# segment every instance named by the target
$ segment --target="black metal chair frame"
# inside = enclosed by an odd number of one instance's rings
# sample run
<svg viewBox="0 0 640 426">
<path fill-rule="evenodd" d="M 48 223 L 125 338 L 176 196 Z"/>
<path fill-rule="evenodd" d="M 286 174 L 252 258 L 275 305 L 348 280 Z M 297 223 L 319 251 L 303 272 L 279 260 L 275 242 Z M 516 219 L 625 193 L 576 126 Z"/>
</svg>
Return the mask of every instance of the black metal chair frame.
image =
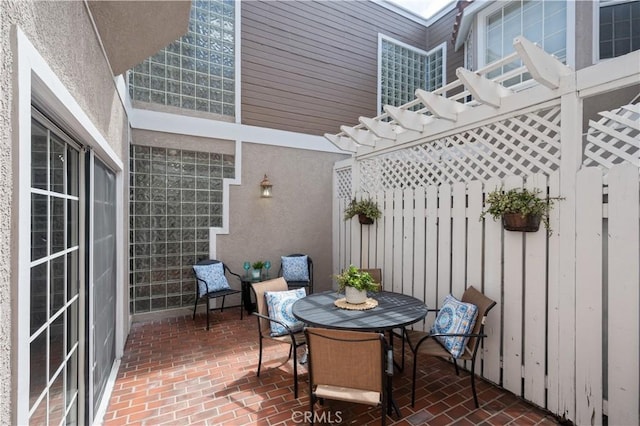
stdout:
<svg viewBox="0 0 640 426">
<path fill-rule="evenodd" d="M 410 348 L 413 353 L 412 390 L 411 404 L 414 406 L 415 402 L 416 380 L 418 357 L 419 350 L 421 345 L 430 338 L 442 347 L 442 353 L 435 356 L 444 356 L 449 353 L 448 357 L 452 359 L 454 364 L 456 375 L 460 375 L 456 357 L 454 359 L 437 337 L 444 336 L 448 337 L 459 336 L 469 337 L 465 349 L 466 355 L 460 358 L 465 361 L 470 361 L 471 365 L 470 377 L 473 396 L 475 407 L 479 408 L 475 382 L 475 372 L 476 356 L 482 340 L 487 336 L 484 332 L 484 328 L 487 314 L 497 303 L 471 287 L 466 290 L 473 291 L 480 296 L 486 298 L 487 302 L 483 309 L 479 306 L 479 310 L 478 317 L 476 321 L 480 323 L 479 328 L 477 322 L 474 328 L 475 333 L 464 333 L 452 334 L 439 333 L 427 334 L 422 337 L 413 344 L 411 340 L 412 332 L 405 333 Z M 441 309 L 429 309 L 428 312 L 433 312 L 437 314 Z M 474 303 L 465 299 L 466 291 L 462 299 L 463 302 Z"/>
<path fill-rule="evenodd" d="M 306 287 L 308 288 L 308 294 L 313 293 L 313 262 L 310 256 L 305 254 L 297 253 L 295 254 L 291 254 L 284 257 L 290 257 L 307 256 L 307 262 L 309 274 L 309 282 L 301 281 L 287 281 L 288 287 L 291 289 Z M 283 275 L 282 263 L 279 269 L 278 277 L 282 277 Z"/>
<path fill-rule="evenodd" d="M 297 348 L 306 345 L 306 341 L 303 329 L 294 333 L 288 325 L 283 322 L 279 321 L 259 312 L 261 304 L 259 300 L 260 296 L 257 295 L 254 286 L 260 286 L 275 280 L 276 279 L 251 284 L 251 290 L 256 300 L 256 311 L 250 313 L 257 317 L 258 324 L 259 346 L 259 357 L 256 377 L 260 376 L 263 352 L 263 340 L 267 339 L 282 343 L 286 343 L 290 345 L 287 361 L 293 357 L 294 398 L 298 399 Z M 281 336 L 270 337 L 270 327 L 263 329 L 263 321 L 268 321 L 264 324 L 269 324 L 272 322 L 278 323 L 286 329 L 287 333 Z M 275 290 L 279 292 L 284 290 Z"/>
<path fill-rule="evenodd" d="M 210 324 L 209 311 L 218 309 L 218 308 L 210 309 L 209 302 L 212 299 L 222 298 L 221 308 L 219 308 L 221 312 L 223 311 L 226 296 L 237 294 L 241 294 L 243 290 L 227 289 L 218 291 L 208 292 L 199 297 L 198 294 L 198 281 L 202 282 L 206 285 L 204 281 L 197 277 L 194 270 L 195 279 L 196 277 L 195 300 L 193 318 L 195 320 L 196 311 L 198 302 L 200 299 L 205 298 L 206 302 L 207 331 L 210 329 Z M 196 265 L 208 265 L 222 263 L 225 275 L 229 274 L 236 277 L 241 281 L 241 277 L 237 274 L 233 273 L 224 263 L 218 260 L 210 259 L 202 260 L 196 263 Z M 240 304 L 240 309 L 241 319 L 243 319 L 243 307 L 241 302 Z"/>
</svg>

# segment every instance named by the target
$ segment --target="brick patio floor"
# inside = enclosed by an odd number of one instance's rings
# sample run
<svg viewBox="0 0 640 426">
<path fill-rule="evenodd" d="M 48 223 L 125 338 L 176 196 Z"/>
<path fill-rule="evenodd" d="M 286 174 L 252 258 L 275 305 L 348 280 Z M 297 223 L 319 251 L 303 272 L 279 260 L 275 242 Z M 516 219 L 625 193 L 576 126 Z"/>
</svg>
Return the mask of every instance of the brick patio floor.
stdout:
<svg viewBox="0 0 640 426">
<path fill-rule="evenodd" d="M 293 399 L 292 361 L 286 361 L 288 345 L 266 343 L 261 377 L 256 377 L 258 346 L 256 317 L 250 316 L 240 320 L 238 309 L 232 308 L 223 312 L 212 312 L 211 330 L 207 331 L 204 314 L 198 314 L 195 321 L 188 315 L 133 324 L 104 421 L 104 425 L 282 425 L 305 424 L 303 416 L 309 405 L 307 373 L 305 366 L 299 368 L 299 399 Z M 400 407 L 402 418 L 387 416 L 387 425 L 550 425 L 559 423 L 552 415 L 482 380 L 477 381 L 480 408 L 475 410 L 468 373 L 462 370 L 458 378 L 451 364 L 439 359 L 424 358 L 418 368 L 417 397 L 415 407 L 410 406 L 412 357 L 409 350 L 404 371 L 395 373 L 393 380 L 393 396 Z M 320 419 L 327 423 L 361 425 L 380 424 L 380 409 L 361 405 L 326 401 Z M 396 348 L 397 360 L 401 352 Z"/>
</svg>

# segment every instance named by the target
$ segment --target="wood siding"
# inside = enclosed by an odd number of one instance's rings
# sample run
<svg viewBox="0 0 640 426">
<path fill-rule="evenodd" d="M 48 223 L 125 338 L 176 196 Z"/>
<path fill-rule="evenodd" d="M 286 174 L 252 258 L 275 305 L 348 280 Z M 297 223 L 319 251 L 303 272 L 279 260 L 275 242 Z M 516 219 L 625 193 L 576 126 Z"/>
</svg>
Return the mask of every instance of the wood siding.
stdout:
<svg viewBox="0 0 640 426">
<path fill-rule="evenodd" d="M 251 1 L 242 3 L 241 15 L 242 37 L 241 53 L 242 61 L 242 122 L 245 124 L 319 135 L 339 132 L 340 125 L 355 125 L 359 116 L 376 116 L 377 94 L 377 74 L 378 32 L 427 51 L 427 28 L 370 1 Z"/>
<path fill-rule="evenodd" d="M 446 65 L 447 69 L 446 78 L 446 84 L 457 80 L 456 69 L 460 67 L 464 67 L 464 48 L 460 48 L 456 53 L 452 41 L 452 34 L 454 26 L 457 9 L 454 9 L 445 16 L 429 26 L 427 34 L 427 42 L 430 49 L 446 41 Z M 462 88 L 450 92 L 449 95 L 454 94 L 462 90 Z"/>
</svg>

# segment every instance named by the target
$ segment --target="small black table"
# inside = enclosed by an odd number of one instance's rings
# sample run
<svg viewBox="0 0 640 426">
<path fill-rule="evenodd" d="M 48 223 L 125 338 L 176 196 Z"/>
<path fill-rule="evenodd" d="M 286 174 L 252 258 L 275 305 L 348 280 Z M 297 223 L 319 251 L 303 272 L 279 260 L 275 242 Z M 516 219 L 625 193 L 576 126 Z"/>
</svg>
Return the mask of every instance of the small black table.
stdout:
<svg viewBox="0 0 640 426">
<path fill-rule="evenodd" d="M 398 293 L 381 291 L 369 295 L 378 302 L 378 306 L 367 310 L 350 310 L 337 307 L 333 302 L 345 296 L 336 292 L 328 291 L 320 293 L 314 293 L 296 301 L 292 307 L 292 313 L 294 317 L 308 325 L 317 327 L 360 331 L 389 332 L 390 346 L 393 347 L 393 328 L 401 328 L 413 324 L 425 318 L 428 309 L 424 302 L 414 297 Z M 392 405 L 399 417 L 400 415 L 399 408 L 393 399 L 391 389 L 391 381 L 389 381 L 388 389 L 389 397 L 389 415 Z"/>
<path fill-rule="evenodd" d="M 241 277 L 242 303 L 247 313 L 250 314 L 255 311 L 256 303 L 252 299 L 251 295 L 252 293 L 251 288 L 251 284 L 268 280 L 273 278 L 267 274 L 263 275 L 261 273 L 260 277 L 254 277 L 248 273 L 244 273 Z"/>
</svg>

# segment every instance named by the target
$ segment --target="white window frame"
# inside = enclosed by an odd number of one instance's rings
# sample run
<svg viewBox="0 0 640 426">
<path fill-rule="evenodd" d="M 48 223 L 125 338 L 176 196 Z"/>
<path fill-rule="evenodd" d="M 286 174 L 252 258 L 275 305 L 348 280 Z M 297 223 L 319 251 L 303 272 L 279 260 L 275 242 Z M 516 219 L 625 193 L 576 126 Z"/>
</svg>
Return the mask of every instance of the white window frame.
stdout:
<svg viewBox="0 0 640 426">
<path fill-rule="evenodd" d="M 593 2 L 593 63 L 596 63 L 610 60 L 616 57 L 601 59 L 600 50 L 600 13 L 602 7 L 608 7 L 628 3 L 633 3 L 639 0 L 598 0 Z"/>
<path fill-rule="evenodd" d="M 505 6 L 505 1 L 496 1 L 480 11 L 476 16 L 476 21 L 477 33 L 475 39 L 477 47 L 475 50 L 477 67 L 480 69 L 487 65 L 485 61 L 486 39 L 487 28 L 486 23 L 487 17 Z M 575 2 L 571 1 L 566 1 L 566 47 L 566 64 L 575 68 Z"/>
<path fill-rule="evenodd" d="M 439 50 L 442 50 L 442 78 L 440 87 L 446 85 L 446 74 L 447 70 L 446 66 L 447 48 L 447 43 L 446 41 L 428 51 L 426 51 L 403 42 L 378 32 L 377 68 L 377 112 L 379 113 L 382 109 L 382 104 L 381 100 L 382 92 L 381 84 L 382 72 L 382 42 L 386 41 L 415 52 L 426 57 L 432 55 Z M 425 86 L 427 82 L 427 77 L 425 74 L 424 78 Z"/>
</svg>

